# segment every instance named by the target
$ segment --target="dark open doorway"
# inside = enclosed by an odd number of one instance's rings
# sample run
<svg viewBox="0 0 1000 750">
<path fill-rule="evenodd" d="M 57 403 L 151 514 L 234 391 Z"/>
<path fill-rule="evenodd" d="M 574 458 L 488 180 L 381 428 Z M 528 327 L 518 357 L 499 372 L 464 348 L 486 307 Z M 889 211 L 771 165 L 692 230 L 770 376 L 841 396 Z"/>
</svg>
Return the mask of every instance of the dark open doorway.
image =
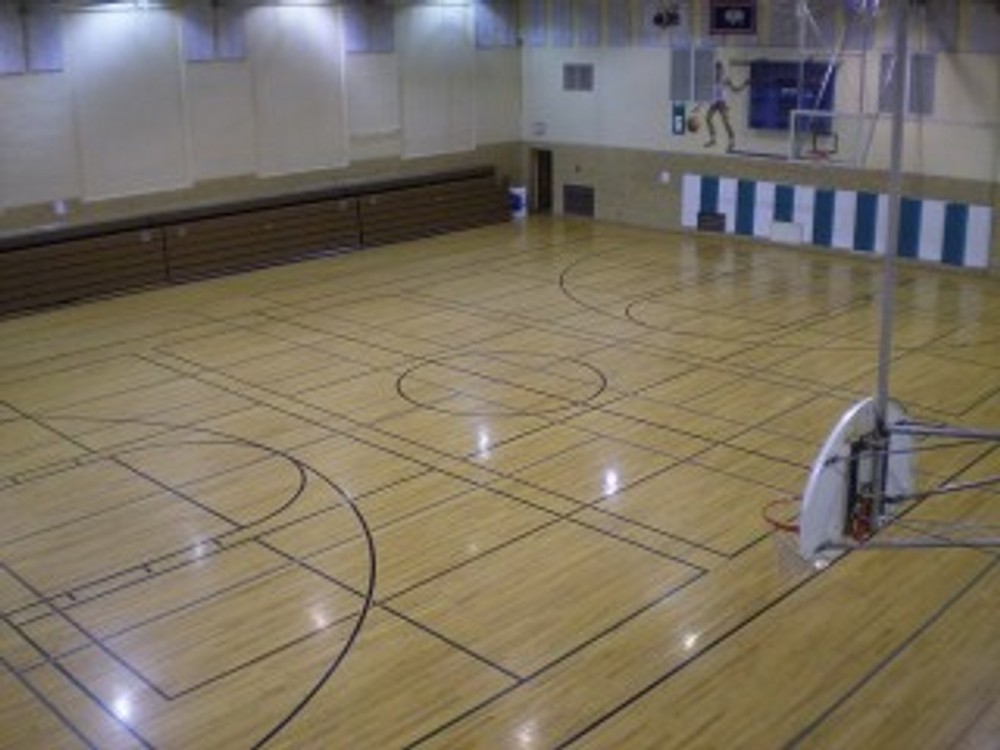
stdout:
<svg viewBox="0 0 1000 750">
<path fill-rule="evenodd" d="M 553 188 L 552 181 L 553 165 L 552 152 L 547 149 L 531 149 L 531 209 L 533 213 L 551 214 L 553 198 Z"/>
</svg>

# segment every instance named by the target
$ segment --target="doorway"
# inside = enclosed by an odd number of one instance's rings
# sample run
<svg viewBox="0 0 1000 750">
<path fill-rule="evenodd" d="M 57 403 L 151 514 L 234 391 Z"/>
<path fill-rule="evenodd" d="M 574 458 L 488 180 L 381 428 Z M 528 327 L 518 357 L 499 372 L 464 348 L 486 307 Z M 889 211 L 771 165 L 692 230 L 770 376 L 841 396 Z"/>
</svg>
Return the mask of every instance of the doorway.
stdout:
<svg viewBox="0 0 1000 750">
<path fill-rule="evenodd" d="M 544 149 L 531 149 L 531 209 L 533 213 L 547 214 L 552 212 L 553 190 L 552 177 L 553 167 L 552 150 Z"/>
</svg>

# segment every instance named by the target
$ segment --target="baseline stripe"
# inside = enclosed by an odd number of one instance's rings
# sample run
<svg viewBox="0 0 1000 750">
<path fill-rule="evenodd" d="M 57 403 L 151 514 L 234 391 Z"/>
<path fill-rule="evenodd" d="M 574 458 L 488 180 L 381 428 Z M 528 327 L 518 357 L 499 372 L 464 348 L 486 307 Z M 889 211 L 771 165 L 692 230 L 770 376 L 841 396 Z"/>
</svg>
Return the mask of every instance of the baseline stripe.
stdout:
<svg viewBox="0 0 1000 750">
<path fill-rule="evenodd" d="M 813 244 L 828 247 L 833 245 L 833 235 L 835 203 L 835 194 L 833 190 L 820 189 L 816 191 L 815 200 L 814 226 L 812 236 Z"/>
<path fill-rule="evenodd" d="M 794 189 L 791 185 L 781 184 L 776 187 L 775 194 L 775 198 L 774 213 L 773 217 L 775 221 L 792 222 L 794 217 Z"/>
<path fill-rule="evenodd" d="M 751 236 L 754 234 L 756 191 L 756 183 L 749 180 L 739 180 L 737 190 L 736 234 Z"/>
<path fill-rule="evenodd" d="M 856 217 L 854 229 L 853 248 L 860 251 L 870 252 L 874 250 L 877 225 L 877 218 L 878 196 L 872 192 L 857 192 L 856 207 Z"/>
<path fill-rule="evenodd" d="M 884 254 L 888 240 L 889 196 L 868 191 L 822 189 L 811 186 L 684 173 L 682 183 L 681 226 L 696 229 L 700 212 L 722 214 L 725 219 L 725 232 L 783 242 L 808 242 L 820 246 Z M 962 267 L 988 268 L 991 264 L 994 210 L 989 206 L 904 197 L 899 205 L 899 235 L 896 253 L 901 257 Z"/>
<path fill-rule="evenodd" d="M 962 266 L 964 261 L 969 214 L 967 205 L 952 203 L 946 204 L 944 242 L 942 257 L 942 262 L 951 265 Z"/>
<path fill-rule="evenodd" d="M 900 215 L 899 241 L 897 250 L 899 257 L 912 258 L 917 258 L 919 249 L 921 228 L 923 201 L 903 197 L 901 202 Z"/>
<path fill-rule="evenodd" d="M 700 212 L 709 213 L 717 213 L 719 206 L 719 177 L 702 176 L 701 180 L 700 203 Z"/>
</svg>

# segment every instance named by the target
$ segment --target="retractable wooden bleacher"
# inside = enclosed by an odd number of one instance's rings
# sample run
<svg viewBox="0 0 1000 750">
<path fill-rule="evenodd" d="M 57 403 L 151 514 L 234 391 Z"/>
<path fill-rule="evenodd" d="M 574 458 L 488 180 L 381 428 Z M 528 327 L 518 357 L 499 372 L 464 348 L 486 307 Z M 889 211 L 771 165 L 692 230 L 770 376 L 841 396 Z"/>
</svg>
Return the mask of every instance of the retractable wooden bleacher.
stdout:
<svg viewBox="0 0 1000 750">
<path fill-rule="evenodd" d="M 491 166 L 410 176 L 352 181 L 300 192 L 132 215 L 124 218 L 35 227 L 0 235 L 0 314 L 14 313 L 105 295 L 295 261 L 317 255 L 351 251 L 509 220 L 508 191 Z"/>
</svg>

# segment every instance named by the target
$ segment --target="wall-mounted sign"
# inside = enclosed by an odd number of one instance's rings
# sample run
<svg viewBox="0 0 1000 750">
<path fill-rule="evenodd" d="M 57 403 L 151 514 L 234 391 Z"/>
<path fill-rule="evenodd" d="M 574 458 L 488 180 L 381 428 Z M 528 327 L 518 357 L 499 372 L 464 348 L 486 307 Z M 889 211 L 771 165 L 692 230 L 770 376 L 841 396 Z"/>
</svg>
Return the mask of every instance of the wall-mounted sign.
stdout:
<svg viewBox="0 0 1000 750">
<path fill-rule="evenodd" d="M 756 0 L 711 0 L 709 30 L 711 34 L 734 34 L 753 35 L 757 33 L 757 5 Z"/>
</svg>

